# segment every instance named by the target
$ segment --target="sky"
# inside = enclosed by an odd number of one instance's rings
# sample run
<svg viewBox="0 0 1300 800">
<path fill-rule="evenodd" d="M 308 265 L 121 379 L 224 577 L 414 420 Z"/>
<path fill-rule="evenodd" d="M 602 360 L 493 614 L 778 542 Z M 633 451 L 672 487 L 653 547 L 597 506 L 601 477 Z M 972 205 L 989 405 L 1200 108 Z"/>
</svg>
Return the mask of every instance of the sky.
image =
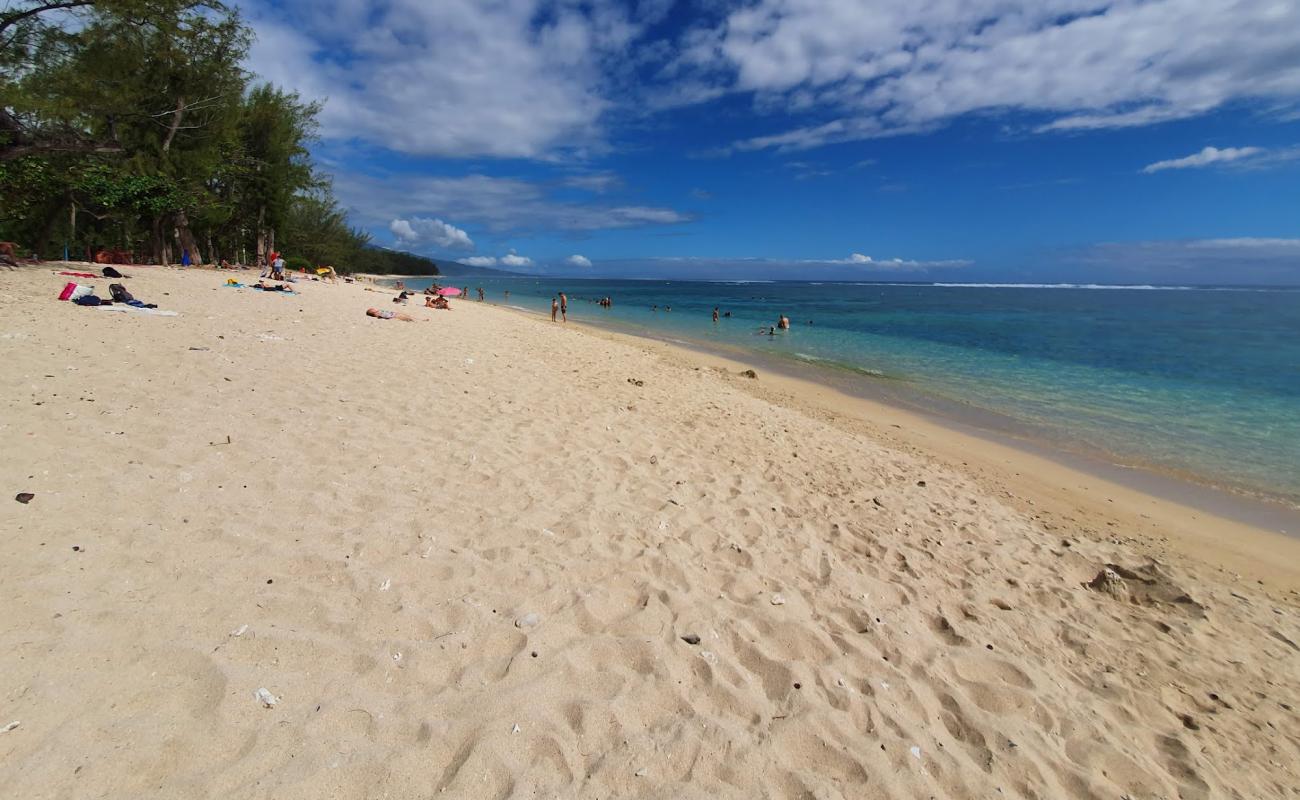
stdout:
<svg viewBox="0 0 1300 800">
<path fill-rule="evenodd" d="M 378 244 L 469 264 L 540 274 L 720 279 L 837 279 L 894 281 L 1300 284 L 1300 3 L 1288 0 L 323 0 L 238 0 L 257 35 L 248 68 L 263 79 L 324 103 L 314 154 L 355 223 Z"/>
</svg>

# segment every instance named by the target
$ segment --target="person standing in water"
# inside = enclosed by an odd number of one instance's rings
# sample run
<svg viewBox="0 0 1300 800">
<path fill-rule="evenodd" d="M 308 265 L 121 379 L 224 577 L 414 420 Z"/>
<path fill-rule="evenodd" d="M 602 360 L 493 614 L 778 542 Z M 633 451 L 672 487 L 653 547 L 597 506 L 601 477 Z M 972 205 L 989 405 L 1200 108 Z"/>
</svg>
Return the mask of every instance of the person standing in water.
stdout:
<svg viewBox="0 0 1300 800">
<path fill-rule="evenodd" d="M 790 327 L 790 322 L 788 317 L 782 314 L 779 319 L 777 327 L 782 330 L 788 330 Z"/>
<path fill-rule="evenodd" d="M 559 309 L 559 304 L 556 298 L 554 296 L 552 299 L 551 312 L 551 318 L 552 322 L 557 321 L 557 316 Z"/>
<path fill-rule="evenodd" d="M 712 312 L 712 320 L 714 324 L 717 324 L 719 320 L 719 311 L 717 307 L 715 307 Z"/>
<path fill-rule="evenodd" d="M 563 322 L 567 322 L 567 307 L 568 303 L 566 294 L 560 291 L 559 296 L 559 308 L 561 317 Z"/>
</svg>

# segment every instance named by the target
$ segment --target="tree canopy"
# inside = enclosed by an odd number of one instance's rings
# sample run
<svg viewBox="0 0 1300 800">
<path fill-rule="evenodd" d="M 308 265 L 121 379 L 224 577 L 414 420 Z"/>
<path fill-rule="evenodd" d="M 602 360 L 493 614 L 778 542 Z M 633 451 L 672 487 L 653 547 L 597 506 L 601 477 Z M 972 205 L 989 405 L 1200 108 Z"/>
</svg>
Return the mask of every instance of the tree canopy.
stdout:
<svg viewBox="0 0 1300 800">
<path fill-rule="evenodd" d="M 102 248 L 168 264 L 187 254 L 193 262 L 254 262 L 277 250 L 311 265 L 333 265 L 342 272 L 386 267 L 366 234 L 353 228 L 331 193 L 329 180 L 310 159 L 321 105 L 254 79 L 243 67 L 253 34 L 235 9 L 218 0 L 31 0 L 9 4 L 0 15 L 0 240 L 16 241 L 24 252 L 86 259 Z M 423 272 L 437 272 L 431 261 L 421 259 Z"/>
</svg>

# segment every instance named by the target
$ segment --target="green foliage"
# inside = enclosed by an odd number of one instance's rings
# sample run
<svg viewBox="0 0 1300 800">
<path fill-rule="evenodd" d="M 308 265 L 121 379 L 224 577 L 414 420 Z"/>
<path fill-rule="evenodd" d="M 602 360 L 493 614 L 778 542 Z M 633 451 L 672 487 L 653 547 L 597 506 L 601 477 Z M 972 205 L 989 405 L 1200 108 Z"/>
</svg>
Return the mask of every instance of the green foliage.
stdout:
<svg viewBox="0 0 1300 800">
<path fill-rule="evenodd" d="M 435 263 L 428 258 L 410 253 L 379 248 L 367 247 L 358 256 L 351 271 L 378 274 L 413 275 L 438 275 L 439 271 Z"/>
<path fill-rule="evenodd" d="M 253 85 L 242 67 L 252 36 L 237 11 L 216 0 L 99 0 L 67 3 L 18 0 L 0 10 L 0 157 L 0 235 L 48 255 L 61 252 L 66 243 L 76 254 L 103 246 L 133 250 L 145 257 L 161 261 L 185 248 L 208 259 L 250 260 L 274 247 L 308 266 L 327 263 L 352 272 L 369 256 L 368 235 L 351 228 L 330 193 L 328 180 L 316 172 L 308 149 L 315 136 L 320 106 L 269 85 Z M 44 7 L 61 7 L 57 13 L 41 13 Z"/>
</svg>

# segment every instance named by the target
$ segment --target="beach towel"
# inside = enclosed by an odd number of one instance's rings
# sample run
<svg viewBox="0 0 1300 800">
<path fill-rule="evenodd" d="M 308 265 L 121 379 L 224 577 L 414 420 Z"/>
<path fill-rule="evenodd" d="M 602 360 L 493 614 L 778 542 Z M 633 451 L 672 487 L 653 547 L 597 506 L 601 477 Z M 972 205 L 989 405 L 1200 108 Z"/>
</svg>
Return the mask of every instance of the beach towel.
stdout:
<svg viewBox="0 0 1300 800">
<path fill-rule="evenodd" d="M 100 277 L 92 273 L 83 272 L 61 271 L 58 275 L 88 278 Z"/>
<path fill-rule="evenodd" d="M 153 308 L 148 308 L 117 304 L 111 305 L 101 305 L 96 307 L 101 310 L 143 314 L 172 317 L 179 316 L 178 312 Z"/>
</svg>

